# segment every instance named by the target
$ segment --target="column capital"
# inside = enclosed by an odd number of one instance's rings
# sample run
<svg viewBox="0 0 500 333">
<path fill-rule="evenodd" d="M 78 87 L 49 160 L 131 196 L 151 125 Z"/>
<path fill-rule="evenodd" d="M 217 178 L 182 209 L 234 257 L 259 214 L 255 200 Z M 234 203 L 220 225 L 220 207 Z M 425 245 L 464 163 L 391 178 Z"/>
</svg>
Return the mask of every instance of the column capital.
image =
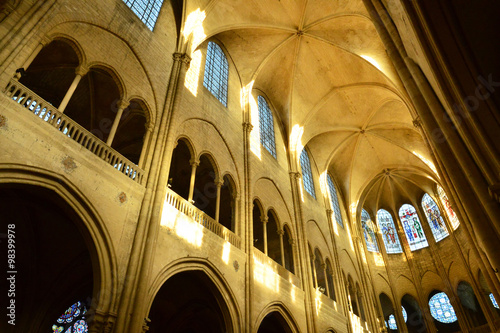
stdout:
<svg viewBox="0 0 500 333">
<path fill-rule="evenodd" d="M 75 74 L 78 75 L 82 77 L 88 73 L 89 69 L 89 68 L 84 65 L 79 65 L 75 70 Z"/>
<path fill-rule="evenodd" d="M 420 117 L 417 116 L 412 122 L 414 126 L 414 127 L 421 128 L 421 122 Z"/>
<path fill-rule="evenodd" d="M 268 223 L 269 219 L 267 216 L 261 216 L 260 218 L 261 222 L 265 224 L 266 223 Z"/>
<path fill-rule="evenodd" d="M 189 65 L 190 61 L 191 61 L 191 57 L 185 53 L 176 52 L 172 54 L 174 62 L 175 61 L 180 61 L 187 65 Z"/>
<path fill-rule="evenodd" d="M 197 159 L 190 159 L 190 161 L 189 162 L 192 167 L 198 167 L 200 163 L 201 162 Z"/>
<path fill-rule="evenodd" d="M 331 216 L 332 215 L 334 211 L 332 209 L 328 208 L 327 207 L 326 212 L 328 215 L 329 216 Z"/>
<path fill-rule="evenodd" d="M 217 187 L 220 188 L 224 185 L 224 183 L 223 179 L 216 179 L 214 182 Z"/>
<path fill-rule="evenodd" d="M 120 109 L 124 110 L 125 109 L 130 105 L 130 102 L 126 100 L 122 99 L 117 102 L 117 108 Z"/>
<path fill-rule="evenodd" d="M 253 127 L 253 125 L 249 122 L 243 122 L 242 124 L 244 131 L 249 133 L 250 132 L 252 131 Z"/>
<path fill-rule="evenodd" d="M 284 230 L 282 229 L 278 229 L 277 232 L 279 236 L 283 236 L 284 234 Z"/>
<path fill-rule="evenodd" d="M 149 318 L 144 318 L 144 320 L 142 328 L 142 332 L 145 333 L 149 330 L 149 326 L 148 326 L 151 321 Z"/>
<path fill-rule="evenodd" d="M 301 173 L 296 171 L 290 171 L 289 174 L 291 178 L 296 179 L 300 179 L 301 177 Z"/>
<path fill-rule="evenodd" d="M 327 264 L 323 263 L 322 262 L 321 267 L 325 272 L 326 270 L 326 265 Z"/>
</svg>

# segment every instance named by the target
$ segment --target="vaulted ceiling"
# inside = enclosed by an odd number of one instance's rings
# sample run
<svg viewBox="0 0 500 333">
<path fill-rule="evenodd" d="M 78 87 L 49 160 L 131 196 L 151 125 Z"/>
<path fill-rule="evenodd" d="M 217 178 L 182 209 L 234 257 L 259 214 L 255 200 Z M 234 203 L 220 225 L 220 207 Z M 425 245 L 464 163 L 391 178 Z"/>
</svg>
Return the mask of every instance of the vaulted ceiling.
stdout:
<svg viewBox="0 0 500 333">
<path fill-rule="evenodd" d="M 389 199 L 387 195 L 373 195 L 374 181 L 384 178 L 389 169 L 394 174 L 404 173 L 410 184 L 418 183 L 422 177 L 429 179 L 436 176 L 429 164 L 431 158 L 420 132 L 413 124 L 412 107 L 373 23 L 361 0 L 186 0 L 184 10 L 184 43 L 194 49 L 210 38 L 215 38 L 222 43 L 237 68 L 243 87 L 257 88 L 264 92 L 271 102 L 278 120 L 285 130 L 290 150 L 301 149 L 303 145 L 309 149 L 320 172 L 328 170 L 338 182 L 347 204 L 357 204 L 360 198 L 365 198 L 378 206 L 393 206 L 395 198 Z M 302 130 L 298 145 L 290 137 L 297 126 Z M 393 191 L 400 192 L 402 187 L 396 186 Z"/>
</svg>

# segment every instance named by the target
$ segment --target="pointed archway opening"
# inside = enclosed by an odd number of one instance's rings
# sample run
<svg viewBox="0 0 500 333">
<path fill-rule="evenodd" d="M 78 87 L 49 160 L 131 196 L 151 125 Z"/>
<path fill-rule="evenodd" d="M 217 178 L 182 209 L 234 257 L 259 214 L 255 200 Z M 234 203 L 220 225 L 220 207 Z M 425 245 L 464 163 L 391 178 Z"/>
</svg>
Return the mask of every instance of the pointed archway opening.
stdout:
<svg viewBox="0 0 500 333">
<path fill-rule="evenodd" d="M 280 313 L 275 311 L 266 315 L 262 321 L 257 332 L 258 333 L 293 333 L 286 321 Z"/>
<path fill-rule="evenodd" d="M 167 280 L 160 289 L 156 295 L 152 305 L 148 316 L 151 321 L 149 325 L 149 333 L 171 332 L 172 333 L 208 333 L 231 332 L 233 331 L 228 307 L 223 297 L 215 285 L 208 276 L 200 271 L 185 271 L 177 274 Z"/>
<path fill-rule="evenodd" d="M 89 239 L 83 221 L 68 203 L 53 191 L 39 187 L 26 185 L 0 184 L 0 209 L 2 216 L 0 223 L 2 229 L 8 236 L 0 241 L 7 243 L 9 238 L 15 246 L 15 256 L 9 269 L 9 276 L 14 276 L 13 283 L 4 279 L 0 282 L 0 289 L 5 290 L 13 289 L 12 297 L 3 297 L 1 302 L 5 310 L 13 299 L 15 303 L 15 326 L 10 324 L 5 320 L 0 321 L 0 332 L 29 332 L 38 333 L 55 331 L 62 332 L 88 332 L 90 306 L 98 303 L 92 300 L 94 284 L 99 285 L 94 279 L 95 268 L 100 266 L 92 260 L 96 257 L 92 244 L 89 248 Z"/>
</svg>

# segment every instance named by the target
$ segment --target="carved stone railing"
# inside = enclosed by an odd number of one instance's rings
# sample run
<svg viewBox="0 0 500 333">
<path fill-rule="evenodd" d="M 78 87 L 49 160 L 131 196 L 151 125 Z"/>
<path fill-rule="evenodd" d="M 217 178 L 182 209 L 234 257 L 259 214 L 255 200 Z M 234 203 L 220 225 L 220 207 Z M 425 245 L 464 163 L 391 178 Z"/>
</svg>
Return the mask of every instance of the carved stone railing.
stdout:
<svg viewBox="0 0 500 333">
<path fill-rule="evenodd" d="M 189 217 L 204 227 L 235 246 L 241 250 L 241 238 L 225 227 L 217 222 L 212 218 L 169 188 L 167 188 L 165 203 L 175 208 L 180 212 Z"/>
<path fill-rule="evenodd" d="M 296 275 L 289 271 L 284 267 L 269 257 L 258 249 L 254 247 L 253 252 L 254 257 L 261 263 L 266 265 L 272 268 L 274 272 L 297 287 L 301 289 L 301 281 Z"/>
<path fill-rule="evenodd" d="M 77 142 L 85 148 L 112 166 L 126 176 L 141 184 L 144 176 L 144 171 L 105 143 L 96 137 L 90 132 L 62 113 L 55 107 L 27 88 L 16 80 L 12 79 L 8 84 L 4 92 L 7 96 L 41 120 L 52 126 L 66 136 Z"/>
</svg>

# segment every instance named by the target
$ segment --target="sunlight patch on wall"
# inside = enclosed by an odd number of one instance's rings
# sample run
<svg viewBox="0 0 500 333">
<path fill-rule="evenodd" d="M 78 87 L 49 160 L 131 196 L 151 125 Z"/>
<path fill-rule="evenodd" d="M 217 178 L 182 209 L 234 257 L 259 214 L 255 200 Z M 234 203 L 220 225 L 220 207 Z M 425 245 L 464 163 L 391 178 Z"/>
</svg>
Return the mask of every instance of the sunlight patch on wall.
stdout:
<svg viewBox="0 0 500 333">
<path fill-rule="evenodd" d="M 428 166 L 435 174 L 439 179 L 439 176 L 437 172 L 437 170 L 433 162 L 429 160 L 417 152 L 415 151 L 412 152 L 412 153 Z"/>
<path fill-rule="evenodd" d="M 317 288 L 315 291 L 315 301 L 316 315 L 319 316 L 319 313 L 321 309 L 322 304 L 321 300 L 322 294 Z"/>
<path fill-rule="evenodd" d="M 249 91 L 249 109 L 251 121 L 252 126 L 253 126 L 252 130 L 250 134 L 250 149 L 254 154 L 260 161 L 262 159 L 262 155 L 260 139 L 259 115 L 257 102 L 253 95 Z M 247 88 L 251 90 L 251 87 Z M 253 85 L 253 81 L 251 84 Z"/>
<path fill-rule="evenodd" d="M 200 50 L 196 50 L 192 55 L 188 71 L 186 73 L 185 82 L 185 86 L 193 95 L 195 97 L 197 96 L 198 88 L 198 82 L 199 84 L 201 70 L 202 54 Z"/>
<path fill-rule="evenodd" d="M 364 329 L 360 318 L 351 312 L 349 312 L 349 314 L 352 330 L 353 333 L 363 333 L 364 331 Z"/>
<path fill-rule="evenodd" d="M 160 224 L 164 227 L 171 231 L 175 232 L 175 234 L 186 241 L 190 244 L 199 248 L 202 244 L 203 240 L 203 226 L 193 220 L 187 216 L 180 212 L 174 207 L 166 203 L 163 208 L 161 220 Z"/>
<path fill-rule="evenodd" d="M 203 27 L 203 22 L 206 16 L 205 11 L 201 11 L 199 8 L 189 14 L 188 15 L 184 25 L 184 28 L 182 33 L 184 37 L 185 42 L 191 41 L 191 48 L 192 46 L 191 53 L 192 53 L 199 43 L 206 38 Z"/>
<path fill-rule="evenodd" d="M 383 257 L 380 253 L 374 253 L 373 252 L 374 256 L 375 265 L 379 267 L 385 267 L 385 263 Z"/>
<path fill-rule="evenodd" d="M 304 147 L 302 144 L 301 139 L 304 131 L 303 127 L 297 124 L 292 127 L 292 130 L 290 136 L 290 148 L 291 152 L 296 152 L 298 157 L 299 155 L 300 154 Z"/>
<path fill-rule="evenodd" d="M 271 290 L 279 294 L 280 286 L 279 275 L 274 269 L 274 268 L 265 262 L 261 260 L 254 254 L 253 258 L 254 260 L 254 280 Z"/>
<path fill-rule="evenodd" d="M 327 171 L 325 170 L 320 176 L 319 182 L 320 184 L 320 189 L 323 196 L 325 198 L 329 200 L 328 186 L 327 181 Z"/>
<path fill-rule="evenodd" d="M 384 72 L 382 68 L 378 62 L 374 59 L 371 57 L 367 55 L 360 55 L 362 58 L 366 60 L 378 69 L 379 71 Z"/>
<path fill-rule="evenodd" d="M 225 241 L 223 246 L 222 259 L 225 264 L 228 264 L 229 262 L 231 248 L 231 244 L 227 241 Z"/>
</svg>

